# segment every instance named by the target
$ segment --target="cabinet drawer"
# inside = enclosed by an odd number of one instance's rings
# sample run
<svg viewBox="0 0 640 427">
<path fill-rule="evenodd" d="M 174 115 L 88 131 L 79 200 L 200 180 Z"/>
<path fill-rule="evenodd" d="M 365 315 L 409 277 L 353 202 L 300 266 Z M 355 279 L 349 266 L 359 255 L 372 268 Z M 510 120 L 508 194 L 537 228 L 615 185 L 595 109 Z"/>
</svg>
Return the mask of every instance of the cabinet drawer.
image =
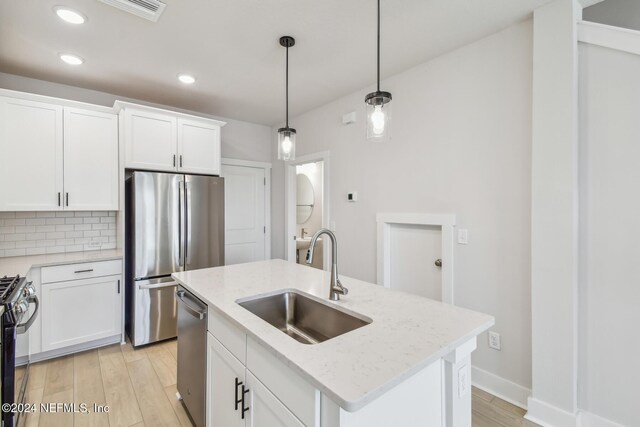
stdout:
<svg viewBox="0 0 640 427">
<path fill-rule="evenodd" d="M 245 333 L 226 319 L 215 310 L 210 308 L 208 311 L 208 331 L 216 338 L 239 360 L 244 364 L 246 363 L 246 350 L 247 342 Z"/>
<path fill-rule="evenodd" d="M 279 400 L 298 418 L 302 421 L 305 426 L 320 426 L 320 392 L 279 360 L 271 353 L 251 338 L 247 338 L 246 359 L 246 367 L 258 380 L 264 384 L 275 397 Z"/>
<path fill-rule="evenodd" d="M 41 268 L 41 283 L 48 283 L 105 276 L 122 274 L 122 260 L 111 260 L 107 261 L 88 262 L 47 267 Z"/>
</svg>

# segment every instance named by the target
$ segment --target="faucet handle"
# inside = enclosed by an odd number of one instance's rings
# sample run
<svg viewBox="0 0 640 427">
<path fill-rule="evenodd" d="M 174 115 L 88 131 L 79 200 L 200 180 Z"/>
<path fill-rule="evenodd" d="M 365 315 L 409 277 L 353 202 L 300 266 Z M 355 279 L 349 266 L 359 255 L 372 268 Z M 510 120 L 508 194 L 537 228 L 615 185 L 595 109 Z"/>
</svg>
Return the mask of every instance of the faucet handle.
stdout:
<svg viewBox="0 0 640 427">
<path fill-rule="evenodd" d="M 344 287 L 341 283 L 339 279 L 338 279 L 333 289 L 336 293 L 338 293 L 342 295 L 347 295 L 348 293 L 348 288 Z"/>
</svg>

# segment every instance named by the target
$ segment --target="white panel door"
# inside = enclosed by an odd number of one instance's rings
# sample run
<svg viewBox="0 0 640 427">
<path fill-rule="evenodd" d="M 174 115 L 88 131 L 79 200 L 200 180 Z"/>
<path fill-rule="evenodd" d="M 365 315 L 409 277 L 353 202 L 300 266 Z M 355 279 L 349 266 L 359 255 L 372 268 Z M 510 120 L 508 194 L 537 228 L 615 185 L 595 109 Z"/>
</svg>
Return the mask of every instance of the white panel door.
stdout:
<svg viewBox="0 0 640 427">
<path fill-rule="evenodd" d="M 31 101 L 9 98 L 0 98 L 0 156 L 2 163 L 0 170 L 0 210 L 9 211 L 40 210 L 62 210 L 61 199 L 63 188 L 63 110 L 61 106 Z"/>
<path fill-rule="evenodd" d="M 64 108 L 64 188 L 65 196 L 64 203 L 65 209 L 74 210 L 118 210 L 118 123 L 116 115 L 71 108 Z"/>
<path fill-rule="evenodd" d="M 175 117 L 151 112 L 132 109 L 124 109 L 124 118 L 125 156 L 125 163 L 127 168 L 167 171 L 177 171 L 177 122 Z"/>
<path fill-rule="evenodd" d="M 120 276 L 107 276 L 95 278 L 45 284 L 41 285 L 42 335 L 42 351 L 52 350 L 121 334 L 121 289 Z"/>
<path fill-rule="evenodd" d="M 265 171 L 261 168 L 240 166 L 222 165 L 222 175 L 225 179 L 225 265 L 265 260 Z"/>
<path fill-rule="evenodd" d="M 435 265 L 437 259 L 442 259 L 442 234 L 441 227 L 421 225 L 399 224 L 392 224 L 390 232 L 390 288 L 442 301 L 442 279 L 441 268 Z"/>
<path fill-rule="evenodd" d="M 236 399 L 242 400 L 242 388 L 245 378 L 245 366 L 231 354 L 212 334 L 208 332 L 207 337 L 207 394 L 206 399 L 207 403 L 206 426 L 211 427 L 241 427 L 245 425 L 245 421 L 241 416 L 241 402 L 236 405 Z"/>
<path fill-rule="evenodd" d="M 178 119 L 178 170 L 182 172 L 212 175 L 220 175 L 220 126 L 213 124 L 194 120 Z"/>
<path fill-rule="evenodd" d="M 303 427 L 304 425 L 294 414 L 289 411 L 285 405 L 281 402 L 248 370 L 246 372 L 246 385 L 249 390 L 249 399 L 246 405 L 249 405 L 249 411 L 247 420 L 246 427 Z"/>
</svg>

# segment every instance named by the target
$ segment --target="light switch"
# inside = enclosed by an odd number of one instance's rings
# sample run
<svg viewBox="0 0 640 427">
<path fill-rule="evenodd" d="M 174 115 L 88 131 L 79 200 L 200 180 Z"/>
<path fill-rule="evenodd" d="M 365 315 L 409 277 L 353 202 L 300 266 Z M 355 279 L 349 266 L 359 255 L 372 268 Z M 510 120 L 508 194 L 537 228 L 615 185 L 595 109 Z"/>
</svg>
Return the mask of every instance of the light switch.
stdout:
<svg viewBox="0 0 640 427">
<path fill-rule="evenodd" d="M 458 243 L 460 244 L 464 244 L 464 245 L 468 244 L 468 230 L 466 229 L 459 229 L 458 232 Z"/>
</svg>

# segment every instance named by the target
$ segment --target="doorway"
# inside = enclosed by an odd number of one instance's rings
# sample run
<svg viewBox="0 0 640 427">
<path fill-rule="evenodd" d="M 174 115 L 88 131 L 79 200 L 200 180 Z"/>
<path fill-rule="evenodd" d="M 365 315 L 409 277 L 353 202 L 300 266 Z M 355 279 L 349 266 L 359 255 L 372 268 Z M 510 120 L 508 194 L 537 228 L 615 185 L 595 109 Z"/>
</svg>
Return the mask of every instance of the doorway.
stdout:
<svg viewBox="0 0 640 427">
<path fill-rule="evenodd" d="M 270 255 L 270 202 L 270 177 L 271 165 L 267 163 L 254 162 L 228 159 L 222 159 L 222 176 L 225 180 L 225 265 L 243 263 L 269 259 Z"/>
<path fill-rule="evenodd" d="M 286 167 L 286 224 L 287 260 L 307 266 L 306 259 L 312 236 L 322 228 L 329 228 L 328 167 L 328 153 L 320 153 L 313 155 L 300 157 L 294 162 L 288 163 Z M 328 265 L 328 247 L 325 243 L 326 239 L 320 238 L 316 244 L 313 261 L 311 267 L 322 269 L 326 269 Z"/>
</svg>

